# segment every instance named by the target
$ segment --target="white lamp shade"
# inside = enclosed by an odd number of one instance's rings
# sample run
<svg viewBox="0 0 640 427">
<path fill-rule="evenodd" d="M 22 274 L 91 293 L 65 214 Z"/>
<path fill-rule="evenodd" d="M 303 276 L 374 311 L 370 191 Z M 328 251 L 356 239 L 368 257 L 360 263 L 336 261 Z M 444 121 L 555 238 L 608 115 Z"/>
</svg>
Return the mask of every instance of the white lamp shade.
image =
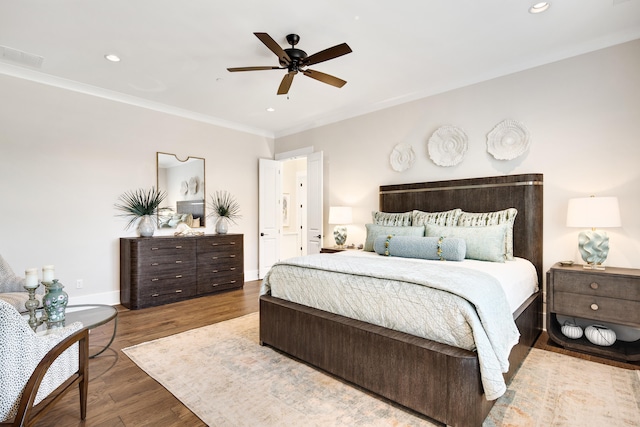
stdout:
<svg viewBox="0 0 640 427">
<path fill-rule="evenodd" d="M 589 197 L 585 198 L 578 198 L 570 199 L 568 203 L 567 220 L 566 224 L 568 227 L 595 228 L 620 227 L 621 223 L 618 201 L 617 197 Z"/>
<path fill-rule="evenodd" d="M 343 225 L 352 223 L 352 207 L 332 206 L 329 213 L 329 224 Z"/>
</svg>

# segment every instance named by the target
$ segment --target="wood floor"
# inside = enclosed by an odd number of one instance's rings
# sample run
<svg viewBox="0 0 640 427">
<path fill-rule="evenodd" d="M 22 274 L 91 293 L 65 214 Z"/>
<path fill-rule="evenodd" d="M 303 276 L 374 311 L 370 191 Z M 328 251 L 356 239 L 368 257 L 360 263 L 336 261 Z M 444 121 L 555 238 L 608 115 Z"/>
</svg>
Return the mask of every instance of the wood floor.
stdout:
<svg viewBox="0 0 640 427">
<path fill-rule="evenodd" d="M 148 376 L 119 350 L 133 345 L 241 316 L 258 310 L 259 281 L 246 282 L 243 289 L 158 307 L 131 311 L 119 306 L 117 336 L 110 348 L 90 362 L 90 376 L 87 418 L 84 423 L 79 420 L 79 399 L 77 391 L 69 392 L 37 426 L 66 427 L 82 426 L 91 427 L 139 427 L 143 426 L 164 427 L 178 426 L 182 427 L 206 426 L 199 419 L 162 386 Z M 548 336 L 544 333 L 537 342 L 536 347 L 584 358 L 599 362 L 632 369 L 640 369 L 640 365 L 626 364 L 566 351 L 549 343 Z M 90 342 L 91 347 L 108 342 L 113 326 L 108 324 L 91 331 Z"/>
</svg>

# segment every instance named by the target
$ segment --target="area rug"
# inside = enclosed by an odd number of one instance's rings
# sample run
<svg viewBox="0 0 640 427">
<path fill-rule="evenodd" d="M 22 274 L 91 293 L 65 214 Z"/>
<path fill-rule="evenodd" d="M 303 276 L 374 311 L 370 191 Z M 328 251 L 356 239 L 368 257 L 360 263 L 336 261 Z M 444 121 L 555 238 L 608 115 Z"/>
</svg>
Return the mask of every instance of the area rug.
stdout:
<svg viewBox="0 0 640 427">
<path fill-rule="evenodd" d="M 382 400 L 301 363 L 295 361 L 271 349 L 258 344 L 258 312 L 245 316 L 130 347 L 123 350 L 138 366 L 166 388 L 209 426 L 436 426 L 440 424 Z M 499 399 L 484 423 L 485 427 L 510 426 L 626 426 L 640 426 L 640 372 L 608 366 L 538 349 L 532 349 L 504 395 Z"/>
</svg>

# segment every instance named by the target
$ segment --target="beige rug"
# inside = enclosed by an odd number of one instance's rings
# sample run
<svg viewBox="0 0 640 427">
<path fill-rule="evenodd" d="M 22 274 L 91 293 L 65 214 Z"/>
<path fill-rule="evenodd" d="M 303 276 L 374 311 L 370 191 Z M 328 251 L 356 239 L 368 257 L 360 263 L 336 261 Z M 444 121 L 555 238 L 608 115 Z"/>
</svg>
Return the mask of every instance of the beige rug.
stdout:
<svg viewBox="0 0 640 427">
<path fill-rule="evenodd" d="M 213 426 L 429 426 L 439 424 L 417 416 L 345 384 L 306 365 L 292 360 L 267 347 L 258 345 L 258 312 L 249 315 L 131 347 L 123 350 L 136 364 L 165 387 L 207 424 Z M 500 398 L 485 421 L 483 426 L 580 426 L 640 426 L 640 371 L 625 370 L 541 350 L 533 349 L 510 385 L 506 394 Z"/>
</svg>

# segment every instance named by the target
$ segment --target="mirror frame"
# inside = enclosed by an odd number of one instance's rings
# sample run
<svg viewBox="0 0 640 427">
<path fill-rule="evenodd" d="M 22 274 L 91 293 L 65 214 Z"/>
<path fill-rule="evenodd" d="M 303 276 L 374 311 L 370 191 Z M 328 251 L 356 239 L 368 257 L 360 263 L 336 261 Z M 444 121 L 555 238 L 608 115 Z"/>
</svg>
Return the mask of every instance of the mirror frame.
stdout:
<svg viewBox="0 0 640 427">
<path fill-rule="evenodd" d="M 189 156 L 183 160 L 174 153 L 156 152 L 156 184 L 158 190 L 166 192 L 167 197 L 158 211 L 158 228 L 175 228 L 178 224 L 171 221 L 170 225 L 161 211 L 170 209 L 176 213 L 182 213 L 201 214 L 199 228 L 204 228 L 206 225 L 206 184 L 205 180 L 206 172 L 206 163 L 204 158 Z M 179 178 L 170 184 L 161 186 L 160 181 L 161 174 L 160 169 L 167 169 L 167 164 L 171 167 L 176 167 L 185 165 L 192 162 L 202 160 L 202 177 L 190 174 L 190 177 Z M 196 198 L 188 198 L 192 195 L 201 195 Z M 171 202 L 172 207 L 167 207 L 166 202 Z M 199 209 L 200 202 L 202 202 L 202 210 Z M 175 194 L 177 195 L 172 200 L 171 196 Z M 193 204 L 185 202 L 195 202 Z"/>
</svg>

